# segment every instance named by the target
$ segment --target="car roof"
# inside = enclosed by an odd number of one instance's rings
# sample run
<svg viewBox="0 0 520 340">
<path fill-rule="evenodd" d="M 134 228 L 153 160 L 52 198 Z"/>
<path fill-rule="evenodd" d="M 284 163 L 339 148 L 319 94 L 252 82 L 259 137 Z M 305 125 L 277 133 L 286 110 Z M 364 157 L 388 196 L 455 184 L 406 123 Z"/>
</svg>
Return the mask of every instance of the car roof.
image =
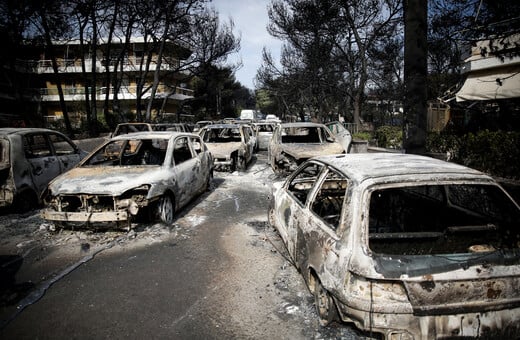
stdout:
<svg viewBox="0 0 520 340">
<path fill-rule="evenodd" d="M 60 133 L 61 135 L 61 132 L 49 129 L 43 128 L 0 128 L 0 134 L 6 135 L 11 134 L 22 134 L 40 132 L 47 132 Z"/>
<path fill-rule="evenodd" d="M 304 122 L 294 122 L 292 123 L 283 123 L 279 125 L 283 128 L 290 127 L 322 127 L 325 125 L 320 123 Z"/>
<path fill-rule="evenodd" d="M 348 154 L 323 156 L 313 158 L 335 168 L 350 178 L 359 182 L 369 179 L 379 179 L 381 182 L 385 178 L 396 176 L 412 175 L 431 175 L 432 178 L 447 177 L 455 179 L 459 178 L 476 177 L 487 180 L 492 180 L 490 177 L 479 171 L 457 164 L 448 162 L 425 156 L 397 153 L 359 153 L 355 154 Z"/>
<path fill-rule="evenodd" d="M 244 124 L 225 123 L 221 124 L 212 124 L 204 126 L 203 129 L 208 129 L 225 128 L 238 128 L 242 126 L 244 126 Z"/>
<path fill-rule="evenodd" d="M 172 131 L 141 131 L 137 132 L 133 132 L 128 134 L 124 134 L 113 137 L 111 140 L 122 140 L 143 139 L 167 139 L 178 136 L 183 136 L 200 137 L 199 135 L 191 133 L 186 132 Z"/>
<path fill-rule="evenodd" d="M 126 122 L 117 124 L 119 126 L 137 125 L 152 125 L 154 124 L 143 122 Z"/>
</svg>

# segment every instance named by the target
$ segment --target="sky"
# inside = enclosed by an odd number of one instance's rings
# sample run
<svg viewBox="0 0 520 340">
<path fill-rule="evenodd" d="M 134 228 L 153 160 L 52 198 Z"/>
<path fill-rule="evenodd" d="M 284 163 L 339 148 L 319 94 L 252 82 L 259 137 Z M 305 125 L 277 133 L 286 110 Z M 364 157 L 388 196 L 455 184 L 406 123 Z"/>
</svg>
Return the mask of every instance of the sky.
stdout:
<svg viewBox="0 0 520 340">
<path fill-rule="evenodd" d="M 220 21 L 228 24 L 230 17 L 233 21 L 235 26 L 233 33 L 237 36 L 241 36 L 241 48 L 239 52 L 228 57 L 228 62 L 232 63 L 236 63 L 241 60 L 242 66 L 235 74 L 236 79 L 244 86 L 254 91 L 254 79 L 258 69 L 262 62 L 262 51 L 265 46 L 269 52 L 270 51 L 275 61 L 280 59 L 281 42 L 269 35 L 266 28 L 268 24 L 267 6 L 271 2 L 268 0 L 214 0 L 208 5 L 215 9 L 219 14 Z"/>
</svg>

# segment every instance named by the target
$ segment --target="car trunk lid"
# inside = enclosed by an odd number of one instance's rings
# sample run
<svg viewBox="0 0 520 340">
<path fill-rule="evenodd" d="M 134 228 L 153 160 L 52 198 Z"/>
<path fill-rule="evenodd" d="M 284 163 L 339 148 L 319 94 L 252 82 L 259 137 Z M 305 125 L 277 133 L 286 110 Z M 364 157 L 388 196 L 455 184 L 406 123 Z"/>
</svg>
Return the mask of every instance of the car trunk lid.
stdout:
<svg viewBox="0 0 520 340">
<path fill-rule="evenodd" d="M 476 275 L 468 275 L 466 270 L 452 272 L 452 278 L 448 279 L 445 272 L 438 280 L 436 276 L 426 275 L 420 279 L 406 280 L 403 283 L 407 291 L 409 299 L 415 314 L 420 315 L 450 314 L 487 311 L 511 308 L 520 306 L 520 277 L 518 273 L 513 273 L 513 268 L 502 267 L 502 269 L 484 268 L 480 266 L 469 271 Z M 505 275 L 499 275 L 500 271 Z"/>
</svg>

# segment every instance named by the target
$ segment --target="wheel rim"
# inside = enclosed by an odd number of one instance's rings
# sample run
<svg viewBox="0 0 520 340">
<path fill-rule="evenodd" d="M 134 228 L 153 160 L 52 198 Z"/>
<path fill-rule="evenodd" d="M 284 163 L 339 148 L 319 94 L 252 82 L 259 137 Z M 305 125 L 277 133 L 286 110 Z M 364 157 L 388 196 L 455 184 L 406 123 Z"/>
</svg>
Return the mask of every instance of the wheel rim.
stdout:
<svg viewBox="0 0 520 340">
<path fill-rule="evenodd" d="M 171 197 L 167 195 L 166 195 L 161 198 L 159 206 L 159 212 L 160 220 L 165 223 L 170 225 L 173 221 L 173 217 L 174 213 L 173 208 L 173 203 Z"/>
<path fill-rule="evenodd" d="M 336 315 L 333 309 L 334 305 L 332 300 L 328 292 L 324 289 L 319 281 L 314 277 L 314 293 L 316 309 L 318 314 L 320 323 L 322 326 L 326 326 L 336 319 Z"/>
</svg>

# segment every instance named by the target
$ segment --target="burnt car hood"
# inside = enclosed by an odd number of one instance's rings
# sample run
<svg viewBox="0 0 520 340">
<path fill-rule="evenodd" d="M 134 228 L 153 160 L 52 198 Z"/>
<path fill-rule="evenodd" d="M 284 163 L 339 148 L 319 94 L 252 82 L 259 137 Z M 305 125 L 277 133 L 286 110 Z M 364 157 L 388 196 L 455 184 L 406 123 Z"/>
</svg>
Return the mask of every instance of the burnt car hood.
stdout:
<svg viewBox="0 0 520 340">
<path fill-rule="evenodd" d="M 83 167 L 75 168 L 59 176 L 49 184 L 49 189 L 53 195 L 66 194 L 75 194 L 79 193 L 96 194 L 119 195 L 130 189 L 138 187 L 144 184 L 150 184 L 150 178 L 153 178 L 152 172 L 156 169 L 160 169 L 159 166 L 140 166 L 136 167 Z"/>
<path fill-rule="evenodd" d="M 226 143 L 206 143 L 206 145 L 210 152 L 214 157 L 219 158 L 229 157 L 233 152 L 238 150 L 242 148 L 243 144 L 240 142 L 230 142 Z"/>
<path fill-rule="evenodd" d="M 288 144 L 281 144 L 281 151 L 297 159 L 306 159 L 311 158 L 316 156 L 334 154 L 340 154 L 344 152 L 344 150 L 342 146 L 336 143 L 325 143 L 321 144 L 303 143 L 292 143 Z"/>
</svg>

